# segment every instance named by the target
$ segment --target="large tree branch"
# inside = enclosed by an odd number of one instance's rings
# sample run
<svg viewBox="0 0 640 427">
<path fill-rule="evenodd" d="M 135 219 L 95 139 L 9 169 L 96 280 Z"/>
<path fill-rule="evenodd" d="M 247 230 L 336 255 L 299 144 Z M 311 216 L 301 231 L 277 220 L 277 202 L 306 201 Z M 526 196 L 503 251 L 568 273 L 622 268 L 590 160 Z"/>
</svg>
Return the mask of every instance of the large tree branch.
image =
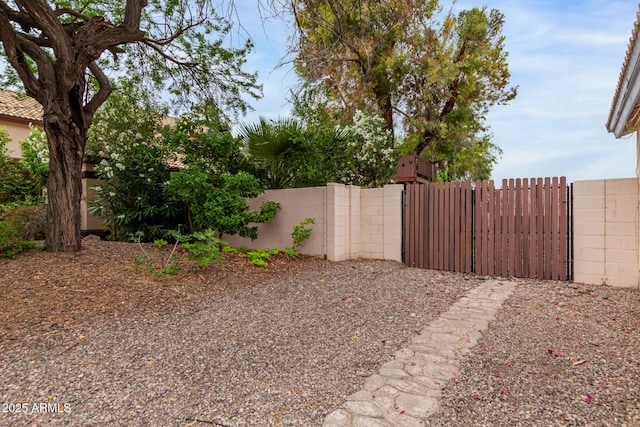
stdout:
<svg viewBox="0 0 640 427">
<path fill-rule="evenodd" d="M 91 122 L 92 118 L 97 109 L 105 102 L 112 91 L 112 87 L 107 77 L 97 64 L 95 62 L 91 62 L 88 67 L 91 72 L 97 80 L 99 85 L 99 90 L 85 106 L 84 110 L 87 117 L 87 127 Z"/>
<path fill-rule="evenodd" d="M 61 7 L 57 5 L 56 4 L 55 15 L 59 17 L 65 15 L 65 14 L 73 17 L 85 22 L 89 21 L 90 18 L 80 12 L 75 11 L 67 8 Z"/>
<path fill-rule="evenodd" d="M 165 38 L 161 39 L 155 39 L 145 38 L 145 44 L 151 43 L 158 46 L 165 46 L 170 44 L 176 40 L 179 37 L 184 34 L 188 31 L 201 25 L 207 21 L 207 17 L 197 21 L 183 27 L 180 27 L 176 32 Z"/>
<path fill-rule="evenodd" d="M 127 0 L 126 4 L 125 15 L 122 26 L 130 31 L 138 31 L 140 28 L 142 10 L 147 6 L 147 0 Z"/>
<path fill-rule="evenodd" d="M 0 0 L 0 10 L 5 14 L 9 21 L 17 23 L 26 32 L 28 32 L 30 28 L 35 28 L 39 29 L 39 24 L 29 15 L 25 13 L 12 9 L 4 0 Z"/>
<path fill-rule="evenodd" d="M 16 4 L 33 18 L 38 24 L 38 28 L 43 32 L 45 37 L 51 41 L 56 57 L 57 62 L 69 62 L 73 60 L 71 48 L 71 41 L 64 28 L 64 25 L 61 23 L 53 10 L 45 0 L 15 0 Z"/>
<path fill-rule="evenodd" d="M 16 32 L 13 28 L 9 19 L 2 8 L 0 12 L 0 41 L 2 41 L 5 53 L 9 62 L 16 70 L 24 84 L 25 88 L 30 95 L 35 97 L 41 93 L 41 86 L 33 73 L 24 55 L 24 51 L 21 47 L 21 43 Z M 23 40 L 23 43 L 29 43 L 29 40 Z"/>
<path fill-rule="evenodd" d="M 455 104 L 459 95 L 460 75 L 454 79 L 454 80 L 449 86 L 448 90 L 450 95 L 442 109 L 440 115 L 441 118 L 445 116 L 451 112 L 455 106 Z M 461 47 L 455 60 L 454 64 L 459 64 L 464 58 L 466 54 L 468 44 L 466 39 L 464 39 Z"/>
</svg>

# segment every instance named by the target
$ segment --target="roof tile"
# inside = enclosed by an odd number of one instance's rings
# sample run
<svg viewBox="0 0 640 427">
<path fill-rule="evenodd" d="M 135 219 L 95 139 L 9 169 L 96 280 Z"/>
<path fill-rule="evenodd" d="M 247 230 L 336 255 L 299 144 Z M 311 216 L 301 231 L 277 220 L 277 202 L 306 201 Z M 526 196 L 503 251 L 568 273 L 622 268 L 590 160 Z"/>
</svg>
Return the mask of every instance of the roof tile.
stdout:
<svg viewBox="0 0 640 427">
<path fill-rule="evenodd" d="M 631 66 L 630 62 L 633 54 L 633 50 L 638 38 L 638 33 L 640 29 L 640 10 L 636 14 L 636 18 L 627 50 L 622 67 L 610 110 L 607 122 L 607 128 L 612 121 L 617 100 L 621 94 L 622 88 L 624 84 L 624 78 L 628 67 Z"/>
<path fill-rule="evenodd" d="M 37 122 L 41 122 L 42 120 L 43 110 L 41 105 L 34 99 L 24 94 L 5 89 L 0 89 L 0 116 L 6 116 L 30 120 Z"/>
</svg>

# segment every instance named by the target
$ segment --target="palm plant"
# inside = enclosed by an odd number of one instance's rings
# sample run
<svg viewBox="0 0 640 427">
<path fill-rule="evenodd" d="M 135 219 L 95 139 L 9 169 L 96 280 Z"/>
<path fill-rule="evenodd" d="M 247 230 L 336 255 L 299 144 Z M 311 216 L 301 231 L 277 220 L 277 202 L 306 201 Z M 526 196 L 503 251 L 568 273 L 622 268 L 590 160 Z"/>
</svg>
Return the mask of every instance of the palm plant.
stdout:
<svg viewBox="0 0 640 427">
<path fill-rule="evenodd" d="M 243 141 L 251 171 L 261 182 L 266 189 L 277 189 L 291 187 L 297 174 L 303 165 L 298 156 L 303 152 L 304 128 L 296 120 L 289 118 L 275 120 L 270 120 L 260 117 L 258 123 L 240 125 L 239 131 Z"/>
</svg>

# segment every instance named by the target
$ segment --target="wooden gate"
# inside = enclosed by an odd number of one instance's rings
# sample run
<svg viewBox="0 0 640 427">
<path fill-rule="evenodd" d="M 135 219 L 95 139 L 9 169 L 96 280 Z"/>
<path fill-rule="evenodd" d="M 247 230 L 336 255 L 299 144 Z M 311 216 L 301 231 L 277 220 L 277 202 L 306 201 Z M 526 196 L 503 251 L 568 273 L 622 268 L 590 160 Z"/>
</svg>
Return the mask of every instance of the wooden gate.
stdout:
<svg viewBox="0 0 640 427">
<path fill-rule="evenodd" d="M 407 183 L 405 188 L 403 256 L 406 264 L 413 267 L 476 273 L 495 276 L 567 280 L 572 279 L 571 220 L 572 187 L 566 183 L 566 177 L 554 178 L 511 179 L 502 181 L 502 188 L 496 189 L 493 181 L 441 183 Z"/>
</svg>

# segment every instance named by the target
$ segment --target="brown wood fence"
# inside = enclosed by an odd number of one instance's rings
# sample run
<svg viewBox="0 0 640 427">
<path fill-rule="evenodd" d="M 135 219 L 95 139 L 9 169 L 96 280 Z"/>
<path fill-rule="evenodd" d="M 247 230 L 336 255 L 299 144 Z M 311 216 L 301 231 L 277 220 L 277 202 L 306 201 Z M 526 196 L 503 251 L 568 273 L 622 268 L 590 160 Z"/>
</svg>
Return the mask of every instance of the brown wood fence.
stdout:
<svg viewBox="0 0 640 427">
<path fill-rule="evenodd" d="M 572 279 L 571 222 L 571 186 L 567 184 L 565 177 L 553 178 L 511 179 L 502 181 L 502 189 L 496 189 L 493 181 L 441 183 L 407 183 L 405 191 L 403 256 L 406 264 L 413 267 L 476 273 L 496 276 L 567 280 Z"/>
</svg>

